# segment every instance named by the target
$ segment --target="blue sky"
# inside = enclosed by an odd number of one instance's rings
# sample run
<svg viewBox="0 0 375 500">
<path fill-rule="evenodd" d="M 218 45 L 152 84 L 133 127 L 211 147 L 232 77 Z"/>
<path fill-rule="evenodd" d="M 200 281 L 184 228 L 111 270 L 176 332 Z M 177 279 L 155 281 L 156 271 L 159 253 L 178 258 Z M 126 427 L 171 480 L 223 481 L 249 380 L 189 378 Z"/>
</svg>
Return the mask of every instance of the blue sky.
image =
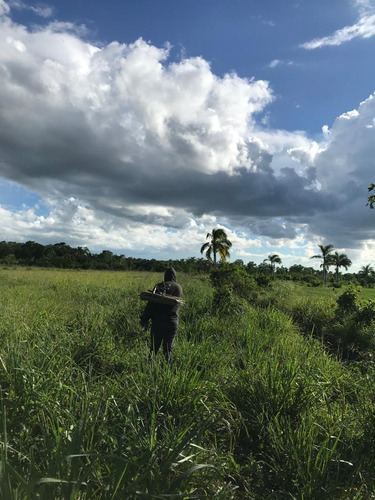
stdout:
<svg viewBox="0 0 375 500">
<path fill-rule="evenodd" d="M 64 241 L 74 246 L 87 245 L 92 251 L 108 248 L 128 255 L 160 258 L 197 256 L 206 233 L 214 227 L 225 227 L 234 243 L 232 257 L 260 262 L 270 253 L 278 252 L 286 266 L 297 262 L 309 266 L 318 243 L 330 243 L 353 259 L 353 269 L 369 263 L 374 264 L 374 214 L 366 206 L 367 186 L 374 181 L 375 125 L 375 63 L 375 2 L 371 0 L 290 1 L 200 0 L 75 1 L 69 0 L 40 3 L 17 0 L 0 0 L 0 108 L 0 216 L 4 240 L 49 242 Z"/>
</svg>

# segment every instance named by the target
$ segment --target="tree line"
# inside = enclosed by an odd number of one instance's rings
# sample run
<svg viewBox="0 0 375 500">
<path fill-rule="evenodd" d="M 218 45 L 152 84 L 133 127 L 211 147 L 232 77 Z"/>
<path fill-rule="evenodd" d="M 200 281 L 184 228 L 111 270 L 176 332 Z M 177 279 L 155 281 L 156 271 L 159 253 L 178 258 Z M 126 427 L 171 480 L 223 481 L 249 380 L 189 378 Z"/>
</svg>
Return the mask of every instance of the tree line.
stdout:
<svg viewBox="0 0 375 500">
<path fill-rule="evenodd" d="M 302 281 L 311 286 L 319 286 L 323 281 L 334 284 L 338 283 L 340 267 L 338 263 L 341 258 L 339 253 L 339 259 L 335 265 L 333 260 L 327 259 L 326 247 L 321 246 L 321 254 L 313 257 L 322 259 L 322 265 L 320 270 L 298 264 L 293 265 L 288 268 L 282 265 L 282 259 L 276 254 L 271 254 L 260 264 L 251 261 L 246 264 L 240 258 L 231 263 L 225 262 L 229 255 L 228 249 L 233 245 L 222 246 L 219 254 L 218 246 L 214 244 L 208 254 L 209 245 L 202 245 L 206 258 L 198 258 L 192 257 L 184 259 L 163 260 L 128 257 L 124 255 L 117 255 L 107 249 L 99 253 L 93 253 L 86 247 L 72 247 L 64 242 L 53 244 L 43 245 L 34 241 L 28 241 L 24 243 L 1 241 L 0 246 L 0 263 L 4 266 L 16 266 L 39 267 L 73 269 L 83 269 L 125 271 L 146 271 L 163 272 L 168 267 L 174 267 L 179 272 L 202 274 L 208 273 L 216 261 L 216 267 L 226 266 L 239 267 L 256 278 L 259 284 L 267 282 L 274 277 L 284 280 Z M 369 264 L 362 267 L 358 273 L 346 273 L 341 277 L 341 281 L 358 283 L 362 285 L 375 285 L 375 273 L 373 267 Z M 221 236 L 224 240 L 229 241 L 226 234 L 212 232 L 210 236 Z M 346 270 L 349 266 L 348 262 L 344 260 L 342 265 Z M 219 262 L 214 256 L 215 248 L 220 257 Z M 330 251 L 328 255 L 332 254 L 333 246 L 328 245 Z M 329 269 L 334 265 L 334 273 Z M 211 238 L 209 244 L 214 243 Z"/>
<path fill-rule="evenodd" d="M 139 271 L 148 271 L 163 272 L 166 267 L 174 266 L 176 270 L 187 272 L 208 272 L 210 264 L 207 260 L 192 258 L 176 260 L 162 260 L 127 257 L 122 254 L 118 255 L 108 250 L 104 250 L 99 253 L 93 253 L 86 247 L 72 247 L 64 242 L 61 242 L 53 244 L 43 245 L 34 241 L 28 241 L 24 243 L 2 241 L 0 244 L 0 264 L 9 266 L 20 265 L 22 266 L 73 269 L 111 270 L 122 271 L 132 270 Z"/>
<path fill-rule="evenodd" d="M 331 244 L 325 245 L 319 244 L 320 253 L 311 257 L 311 259 L 320 259 L 322 262 L 320 266 L 323 283 L 326 284 L 329 276 L 336 285 L 340 282 L 340 268 L 348 269 L 352 263 L 346 254 L 337 252 Z M 271 254 L 258 266 L 252 262 L 248 263 L 247 268 L 250 273 L 269 270 L 272 276 L 277 272 L 279 278 L 288 279 L 293 279 L 297 273 L 299 279 L 303 279 L 315 284 L 310 278 L 312 273 L 314 276 L 317 274 L 313 268 L 306 268 L 303 266 L 291 266 L 289 269 L 283 268 L 276 269 L 276 265 L 281 265 L 282 261 L 278 254 Z M 214 229 L 206 235 L 207 242 L 201 246 L 201 253 L 204 253 L 208 261 L 212 262 L 215 268 L 217 265 L 217 256 L 218 254 L 223 265 L 230 256 L 229 249 L 233 246 L 224 229 L 218 229 Z M 375 273 L 373 268 L 369 264 L 361 268 L 357 276 L 352 274 L 347 274 L 346 278 L 350 281 L 360 281 L 361 285 L 366 285 L 375 283 Z M 243 261 L 239 260 L 234 263 L 243 267 Z M 334 267 L 334 273 L 329 273 L 329 267 Z M 375 189 L 375 183 L 369 189 Z M 369 199 L 370 207 L 373 208 L 371 204 L 371 197 Z M 375 203 L 375 198 L 372 203 Z"/>
</svg>

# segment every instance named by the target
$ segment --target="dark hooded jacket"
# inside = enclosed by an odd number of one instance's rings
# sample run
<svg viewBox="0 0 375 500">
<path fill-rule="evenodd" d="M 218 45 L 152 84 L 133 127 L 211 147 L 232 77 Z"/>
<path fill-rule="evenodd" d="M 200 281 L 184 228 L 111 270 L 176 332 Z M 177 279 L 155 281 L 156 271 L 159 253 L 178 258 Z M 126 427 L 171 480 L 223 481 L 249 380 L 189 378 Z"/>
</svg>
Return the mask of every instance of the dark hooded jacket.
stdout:
<svg viewBox="0 0 375 500">
<path fill-rule="evenodd" d="M 172 306 L 148 302 L 141 317 L 141 323 L 146 324 L 150 319 L 154 322 L 159 324 L 172 323 L 178 324 L 179 310 L 179 306 L 177 305 Z M 166 294 L 178 297 L 182 297 L 182 289 L 176 280 L 176 272 L 173 267 L 166 269 L 164 276 L 164 281 L 155 285 L 154 289 L 159 290 L 162 294 L 165 290 Z"/>
</svg>

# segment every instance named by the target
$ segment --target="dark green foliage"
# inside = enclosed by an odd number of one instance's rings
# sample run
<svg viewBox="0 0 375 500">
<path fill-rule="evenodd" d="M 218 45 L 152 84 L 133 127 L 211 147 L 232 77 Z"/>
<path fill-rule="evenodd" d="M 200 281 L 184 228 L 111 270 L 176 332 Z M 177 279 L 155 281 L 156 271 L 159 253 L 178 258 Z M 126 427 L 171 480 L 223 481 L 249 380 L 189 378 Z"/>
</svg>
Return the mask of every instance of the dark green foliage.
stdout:
<svg viewBox="0 0 375 500">
<path fill-rule="evenodd" d="M 250 302 L 256 301 L 258 287 L 255 280 L 246 272 L 245 268 L 235 265 L 228 265 L 220 267 L 211 270 L 210 277 L 212 284 L 217 291 L 224 287 L 230 286 L 236 296 L 245 299 Z"/>
<path fill-rule="evenodd" d="M 359 323 L 370 324 L 375 320 L 375 302 L 371 299 L 367 300 L 363 300 L 359 303 L 356 318 Z"/>
<path fill-rule="evenodd" d="M 375 339 L 374 335 L 375 331 L 375 304 L 373 300 L 365 300 L 360 287 L 351 283 L 342 294 L 338 297 L 335 322 L 326 332 L 326 340 L 337 353 L 341 357 L 345 359 L 360 359 L 366 356 L 366 353 L 373 351 L 375 348 Z"/>
<path fill-rule="evenodd" d="M 325 335 L 325 343 L 329 346 L 331 351 L 335 353 L 340 359 L 347 360 L 360 360 L 366 357 L 367 353 L 372 352 L 375 348 L 375 339 L 374 335 L 375 331 L 375 326 L 363 325 L 358 324 L 353 315 L 346 315 L 332 325 L 329 330 L 328 328 Z"/>
<path fill-rule="evenodd" d="M 210 279 L 214 288 L 214 292 L 212 306 L 213 313 L 224 317 L 230 315 L 237 315 L 243 313 L 247 306 L 247 302 L 253 303 L 256 299 L 257 295 L 257 286 L 253 278 L 249 275 L 244 267 L 234 264 L 213 268 L 210 273 Z"/>
<path fill-rule="evenodd" d="M 375 205 L 375 194 L 373 194 L 368 197 L 368 201 L 367 205 L 369 205 L 371 209 L 373 209 Z M 370 192 L 375 190 L 375 183 L 373 183 L 368 187 L 368 191 Z"/>
<path fill-rule="evenodd" d="M 112 270 L 121 271 L 134 270 L 162 272 L 167 268 L 172 266 L 179 272 L 204 273 L 209 271 L 210 263 L 203 258 L 197 259 L 193 257 L 187 259 L 171 260 L 166 261 L 162 260 L 127 257 L 123 255 L 117 255 L 108 250 L 103 250 L 100 254 L 91 253 L 89 249 L 85 247 L 80 247 L 74 248 L 63 242 L 43 246 L 33 241 L 29 241 L 25 243 L 11 242 L 2 241 L 0 244 L 0 262 L 8 266 L 15 266 L 15 265 L 51 268 L 80 269 Z"/>
<path fill-rule="evenodd" d="M 258 286 L 262 287 L 266 287 L 270 285 L 271 280 L 270 276 L 265 274 L 258 274 L 255 278 L 255 280 Z"/>
<path fill-rule="evenodd" d="M 370 325 L 375 319 L 375 301 L 371 299 L 367 300 L 363 298 L 363 294 L 361 289 L 359 286 L 349 285 L 343 294 L 337 300 L 338 307 L 337 312 L 338 317 L 348 314 L 351 315 L 353 322 L 359 325 Z"/>
<path fill-rule="evenodd" d="M 127 257 L 123 255 L 117 255 L 108 250 L 104 250 L 98 254 L 93 253 L 86 247 L 73 248 L 64 242 L 54 244 L 44 245 L 31 241 L 24 243 L 1 241 L 0 246 L 0 263 L 9 267 L 21 266 L 68 269 L 99 270 L 163 272 L 169 267 L 174 267 L 177 272 L 184 272 L 194 274 L 208 274 L 213 264 L 207 259 L 193 257 L 175 260 L 162 260 Z M 271 259 L 273 263 L 268 264 L 264 262 L 257 264 L 251 261 L 246 264 L 240 259 L 235 260 L 234 265 L 247 271 L 256 281 L 260 287 L 267 287 L 272 275 L 279 280 L 291 281 L 303 281 L 315 287 L 321 282 L 323 272 L 310 267 L 299 265 L 292 265 L 289 269 L 285 267 L 275 268 L 278 258 L 277 254 L 271 254 L 267 260 Z M 357 275 L 348 273 L 343 274 L 340 279 L 346 282 L 358 282 L 364 286 L 373 286 L 375 282 L 375 275 L 371 266 L 367 265 L 362 268 Z M 331 282 L 335 287 L 335 277 L 329 270 L 327 261 L 325 268 L 325 279 Z M 225 241 L 221 241 L 224 243 L 222 257 L 229 258 L 227 251 L 230 247 Z M 213 246 L 210 253 L 213 254 Z M 223 235 L 220 229 L 219 234 Z"/>
<path fill-rule="evenodd" d="M 361 288 L 352 284 L 350 284 L 347 288 L 339 297 L 337 301 L 338 309 L 338 314 L 345 314 L 355 312 L 357 309 L 357 302 L 359 297 L 361 293 Z"/>
<path fill-rule="evenodd" d="M 329 331 L 333 324 L 335 319 L 335 314 L 333 308 L 325 302 L 312 302 L 310 299 L 301 299 L 293 303 L 286 308 L 295 322 L 300 328 L 305 335 L 313 335 L 321 339 L 327 331 Z"/>
<path fill-rule="evenodd" d="M 224 284 L 215 290 L 213 297 L 212 310 L 214 314 L 225 317 L 229 315 L 238 315 L 244 312 L 246 306 L 246 302 L 242 299 L 235 295 L 232 286 L 228 284 Z"/>
<path fill-rule="evenodd" d="M 309 286 L 313 287 L 317 287 L 321 286 L 321 282 L 317 277 L 313 276 L 303 276 L 301 280 Z"/>
</svg>

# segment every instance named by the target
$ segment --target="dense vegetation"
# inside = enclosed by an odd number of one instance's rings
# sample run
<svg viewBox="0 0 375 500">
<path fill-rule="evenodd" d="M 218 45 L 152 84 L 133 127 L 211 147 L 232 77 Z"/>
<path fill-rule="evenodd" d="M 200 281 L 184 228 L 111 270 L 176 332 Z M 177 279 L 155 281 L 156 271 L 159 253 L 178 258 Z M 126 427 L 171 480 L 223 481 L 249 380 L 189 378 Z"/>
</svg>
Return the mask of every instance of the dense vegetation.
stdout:
<svg viewBox="0 0 375 500">
<path fill-rule="evenodd" d="M 74 248 L 63 242 L 47 245 L 42 245 L 33 241 L 28 241 L 24 243 L 1 241 L 0 246 L 0 264 L 7 266 L 18 266 L 73 269 L 85 269 L 127 271 L 148 271 L 163 272 L 167 267 L 172 266 L 179 272 L 194 273 L 208 273 L 211 267 L 211 262 L 205 259 L 192 257 L 186 259 L 164 260 L 136 258 L 117 255 L 108 250 L 104 250 L 98 254 L 92 253 L 87 247 L 80 247 Z M 256 277 L 258 282 L 267 281 L 271 275 L 283 280 L 302 281 L 311 286 L 321 286 L 323 277 L 331 284 L 337 286 L 339 281 L 339 273 L 338 268 L 334 262 L 329 261 L 328 265 L 335 267 L 334 271 L 328 271 L 325 267 L 320 270 L 300 265 L 293 265 L 288 268 L 281 266 L 276 268 L 275 264 L 281 264 L 281 260 L 277 254 L 271 254 L 263 263 L 257 264 L 251 261 L 246 264 L 240 259 L 235 261 L 232 265 L 243 268 L 251 275 Z M 352 282 L 365 286 L 375 286 L 375 273 L 371 265 L 363 266 L 358 273 L 345 273 L 340 280 L 346 283 Z M 206 237 L 211 237 L 211 241 L 203 245 L 202 249 L 210 258 L 218 253 L 222 258 L 229 255 L 230 243 L 225 237 L 223 241 L 219 240 L 217 249 L 215 245 L 214 232 L 220 230 L 213 230 L 213 236 L 210 232 Z M 333 250 L 332 245 L 327 246 Z"/>
<path fill-rule="evenodd" d="M 374 339 L 373 290 L 362 291 L 353 285 L 343 289 L 305 287 L 291 281 L 270 280 L 262 285 L 245 270 L 235 266 L 215 270 L 211 276 L 180 274 L 185 300 L 173 363 L 170 368 L 159 355 L 154 362 L 147 362 L 148 339 L 137 323 L 143 305 L 138 298 L 139 292 L 152 286 L 161 276 L 154 273 L 13 269 L 1 269 L 0 373 L 1 393 L 1 460 L 0 497 L 8 499 L 210 499 L 352 499 L 375 498 L 375 472 Z"/>
</svg>

